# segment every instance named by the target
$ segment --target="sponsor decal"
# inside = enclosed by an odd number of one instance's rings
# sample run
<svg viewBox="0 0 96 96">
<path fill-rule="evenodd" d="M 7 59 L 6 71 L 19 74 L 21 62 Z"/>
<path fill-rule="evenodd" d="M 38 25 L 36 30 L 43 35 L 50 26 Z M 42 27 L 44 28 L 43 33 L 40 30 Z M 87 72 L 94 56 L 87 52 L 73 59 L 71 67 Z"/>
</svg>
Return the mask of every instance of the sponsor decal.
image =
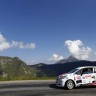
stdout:
<svg viewBox="0 0 96 96">
<path fill-rule="evenodd" d="M 90 75 L 86 75 L 85 78 L 89 78 L 93 76 Z"/>
<path fill-rule="evenodd" d="M 79 80 L 81 79 L 81 76 L 75 76 L 77 77 L 74 79 Z"/>
<path fill-rule="evenodd" d="M 96 82 L 92 83 L 95 84 L 96 84 Z"/>
<path fill-rule="evenodd" d="M 81 76 L 77 76 L 77 79 L 81 79 Z"/>
<path fill-rule="evenodd" d="M 90 78 L 91 80 L 92 76 L 90 75 L 85 75 L 87 76 L 83 76 L 82 79 L 89 79 Z"/>
</svg>

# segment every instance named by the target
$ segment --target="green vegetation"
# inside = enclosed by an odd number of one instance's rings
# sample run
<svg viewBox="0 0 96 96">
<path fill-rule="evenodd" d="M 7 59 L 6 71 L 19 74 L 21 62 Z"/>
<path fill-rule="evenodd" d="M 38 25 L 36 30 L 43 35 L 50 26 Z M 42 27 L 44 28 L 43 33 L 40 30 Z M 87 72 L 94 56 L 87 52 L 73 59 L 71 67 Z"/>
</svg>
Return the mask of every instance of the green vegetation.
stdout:
<svg viewBox="0 0 96 96">
<path fill-rule="evenodd" d="M 68 59 L 67 60 L 68 61 L 72 61 L 70 62 L 65 62 L 66 60 L 63 60 L 64 63 L 48 64 L 47 65 L 42 63 L 41 63 L 34 65 L 26 65 L 26 63 L 25 63 L 17 57 L 10 57 L 0 56 L 0 79 L 1 81 L 18 80 L 43 80 L 56 79 L 57 76 L 63 73 L 65 73 L 73 69 L 74 68 L 81 66 L 96 66 L 96 62 L 88 61 L 81 60 L 77 61 L 79 60 L 76 61 L 75 59 L 75 62 L 73 57 L 72 57 Z"/>
<path fill-rule="evenodd" d="M 10 57 L 0 56 L 0 81 L 4 81 L 17 80 L 38 80 L 51 79 L 55 79 L 55 77 L 48 77 L 42 73 L 43 72 L 36 67 L 31 67 L 27 65 L 21 60 L 17 57 L 12 57 L 14 58 Z M 37 66 L 39 67 L 43 65 L 41 64 L 39 65 Z"/>
<path fill-rule="evenodd" d="M 38 77 L 19 77 L 15 78 L 17 77 L 13 78 L 9 78 L 5 77 L 6 78 L 0 77 L 0 81 L 8 81 L 21 80 L 56 80 L 56 77 L 40 77 L 42 78 Z"/>
</svg>

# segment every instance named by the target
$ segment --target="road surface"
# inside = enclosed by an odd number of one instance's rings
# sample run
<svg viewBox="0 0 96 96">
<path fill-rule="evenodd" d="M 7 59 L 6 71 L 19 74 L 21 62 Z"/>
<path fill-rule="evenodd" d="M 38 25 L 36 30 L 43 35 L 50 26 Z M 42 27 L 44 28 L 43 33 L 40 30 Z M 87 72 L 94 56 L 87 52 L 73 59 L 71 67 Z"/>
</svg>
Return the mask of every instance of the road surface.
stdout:
<svg viewBox="0 0 96 96">
<path fill-rule="evenodd" d="M 55 81 L 53 80 L 28 80 L 26 81 L 8 81 L 0 82 L 0 96 L 96 96 L 96 86 L 80 87 L 76 88 L 72 90 L 66 90 L 63 88 L 56 88 L 55 85 Z"/>
</svg>

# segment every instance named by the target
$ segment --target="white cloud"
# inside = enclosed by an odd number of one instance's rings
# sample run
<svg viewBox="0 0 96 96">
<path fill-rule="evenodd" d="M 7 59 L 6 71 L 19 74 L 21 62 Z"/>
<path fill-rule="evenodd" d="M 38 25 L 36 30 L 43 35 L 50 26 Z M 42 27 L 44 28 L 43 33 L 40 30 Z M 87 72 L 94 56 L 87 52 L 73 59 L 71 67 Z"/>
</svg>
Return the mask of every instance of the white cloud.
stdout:
<svg viewBox="0 0 96 96">
<path fill-rule="evenodd" d="M 4 35 L 0 34 L 0 42 L 5 42 L 7 40 L 2 36 Z"/>
<path fill-rule="evenodd" d="M 96 57 L 96 52 L 94 54 Z"/>
<path fill-rule="evenodd" d="M 36 47 L 35 43 L 30 43 L 32 44 L 26 44 L 25 47 L 26 48 L 32 49 Z"/>
<path fill-rule="evenodd" d="M 2 51 L 6 49 L 10 48 L 10 43 L 8 42 L 7 41 L 3 36 L 4 35 L 0 34 L 0 51 Z"/>
<path fill-rule="evenodd" d="M 56 62 L 60 60 L 64 59 L 64 57 L 57 54 L 53 54 L 51 58 L 47 60 L 49 61 Z"/>
<path fill-rule="evenodd" d="M 25 48 L 32 49 L 36 47 L 35 43 L 25 44 L 23 43 L 25 42 L 20 42 L 12 41 L 11 47 L 17 47 L 23 49 L 21 48 Z"/>
<path fill-rule="evenodd" d="M 11 43 L 7 41 L 1 33 L 0 34 L 0 51 L 2 51 L 6 49 L 15 47 L 22 48 L 32 49 L 36 47 L 35 43 L 29 43 L 31 44 L 27 43 L 29 44 L 24 44 L 24 42 L 22 42 L 12 41 Z"/>
<path fill-rule="evenodd" d="M 91 61 L 96 61 L 96 50 L 92 52 L 91 57 Z"/>
<path fill-rule="evenodd" d="M 83 42 L 79 40 L 72 40 L 74 41 L 70 40 L 66 40 L 68 41 L 65 41 L 65 45 L 66 45 L 70 53 L 77 58 L 80 59 L 84 60 L 88 58 L 89 56 L 90 51 L 91 53 L 91 48 L 87 47 L 84 47 Z"/>
</svg>

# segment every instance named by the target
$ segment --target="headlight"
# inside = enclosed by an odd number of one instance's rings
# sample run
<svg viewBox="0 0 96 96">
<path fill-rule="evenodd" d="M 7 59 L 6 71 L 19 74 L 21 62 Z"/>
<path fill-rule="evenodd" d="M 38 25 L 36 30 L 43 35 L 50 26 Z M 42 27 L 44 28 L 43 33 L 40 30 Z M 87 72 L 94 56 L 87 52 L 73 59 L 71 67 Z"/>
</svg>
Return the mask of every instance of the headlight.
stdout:
<svg viewBox="0 0 96 96">
<path fill-rule="evenodd" d="M 61 79 L 63 79 L 67 78 L 67 76 L 62 76 Z"/>
</svg>

